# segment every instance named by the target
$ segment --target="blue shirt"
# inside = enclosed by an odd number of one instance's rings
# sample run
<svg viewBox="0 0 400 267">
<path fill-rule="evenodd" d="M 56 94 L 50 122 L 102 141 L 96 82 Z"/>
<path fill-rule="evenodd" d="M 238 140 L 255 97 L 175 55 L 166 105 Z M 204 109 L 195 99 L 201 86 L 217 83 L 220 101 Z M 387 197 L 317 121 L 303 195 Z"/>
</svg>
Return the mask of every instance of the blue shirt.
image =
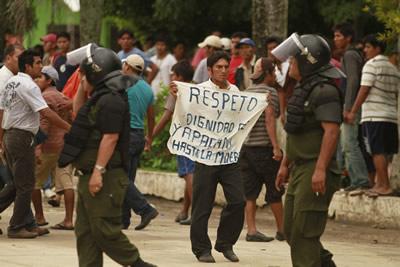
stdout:
<svg viewBox="0 0 400 267">
<path fill-rule="evenodd" d="M 145 63 L 145 69 L 151 64 L 153 63 L 146 55 L 143 51 L 135 47 L 130 50 L 131 51 L 126 52 L 122 50 L 118 52 L 118 56 L 121 60 L 125 59 L 130 55 L 136 54 L 142 57 Z"/>
<path fill-rule="evenodd" d="M 128 100 L 129 104 L 130 116 L 130 128 L 137 129 L 144 129 L 144 118 L 147 112 L 148 107 L 152 105 L 154 101 L 154 95 L 152 90 L 150 86 L 147 82 L 142 79 L 140 79 L 132 86 L 127 89 Z"/>
</svg>

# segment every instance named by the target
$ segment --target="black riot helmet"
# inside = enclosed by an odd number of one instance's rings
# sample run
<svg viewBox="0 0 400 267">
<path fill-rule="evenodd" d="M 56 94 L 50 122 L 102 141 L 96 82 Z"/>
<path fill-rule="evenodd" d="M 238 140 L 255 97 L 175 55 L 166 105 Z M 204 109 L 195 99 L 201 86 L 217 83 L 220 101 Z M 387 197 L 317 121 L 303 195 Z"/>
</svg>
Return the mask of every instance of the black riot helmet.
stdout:
<svg viewBox="0 0 400 267">
<path fill-rule="evenodd" d="M 90 47 L 90 52 L 88 56 L 84 59 L 80 65 L 81 70 L 85 75 L 87 80 L 91 85 L 95 86 L 99 84 L 104 81 L 107 77 L 107 75 L 114 71 L 122 69 L 122 65 L 121 61 L 115 52 L 110 49 L 101 47 Z"/>
<path fill-rule="evenodd" d="M 280 60 L 285 61 L 288 57 L 293 56 L 297 61 L 301 76 L 304 78 L 313 74 L 318 73 L 325 70 L 329 65 L 331 57 L 331 53 L 330 48 L 328 44 L 321 36 L 313 34 L 309 34 L 300 36 L 296 33 L 294 33 L 271 52 L 272 54 Z"/>
<path fill-rule="evenodd" d="M 303 35 L 300 37 L 300 41 L 306 49 L 306 53 L 300 52 L 295 57 L 298 63 L 299 70 L 302 77 L 306 77 L 310 75 L 321 71 L 325 66 L 329 64 L 331 57 L 331 53 L 330 48 L 328 44 L 321 36 L 315 35 Z"/>
</svg>

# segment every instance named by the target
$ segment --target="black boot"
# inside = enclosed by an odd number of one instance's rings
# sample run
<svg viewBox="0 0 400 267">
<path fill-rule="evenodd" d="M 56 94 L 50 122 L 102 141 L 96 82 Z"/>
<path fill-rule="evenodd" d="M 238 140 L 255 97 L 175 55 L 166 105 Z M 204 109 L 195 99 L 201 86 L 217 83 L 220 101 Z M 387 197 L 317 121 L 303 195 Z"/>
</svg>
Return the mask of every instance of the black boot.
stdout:
<svg viewBox="0 0 400 267">
<path fill-rule="evenodd" d="M 157 267 L 157 266 L 150 263 L 145 262 L 140 258 L 139 258 L 133 263 L 134 264 L 130 266 L 133 267 Z"/>
</svg>

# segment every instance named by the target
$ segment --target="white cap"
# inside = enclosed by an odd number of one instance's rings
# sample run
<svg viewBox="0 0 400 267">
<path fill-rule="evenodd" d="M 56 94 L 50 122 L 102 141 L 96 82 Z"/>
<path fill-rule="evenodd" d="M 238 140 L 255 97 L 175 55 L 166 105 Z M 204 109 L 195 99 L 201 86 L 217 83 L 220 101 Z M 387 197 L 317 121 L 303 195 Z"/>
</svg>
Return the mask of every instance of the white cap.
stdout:
<svg viewBox="0 0 400 267">
<path fill-rule="evenodd" d="M 230 50 L 231 48 L 231 39 L 224 37 L 222 39 L 221 37 L 222 47 L 223 45 L 223 50 Z"/>
<path fill-rule="evenodd" d="M 54 67 L 49 65 L 50 66 L 44 66 L 41 71 L 42 74 L 45 74 L 56 83 L 57 81 L 58 83 L 59 77 L 57 70 Z"/>
<path fill-rule="evenodd" d="M 125 59 L 121 62 L 124 62 L 130 66 L 134 69 L 141 72 L 144 70 L 144 59 L 140 56 L 136 54 L 132 54 L 134 55 L 130 55 Z"/>
<path fill-rule="evenodd" d="M 217 48 L 222 48 L 223 46 L 223 45 L 220 38 L 219 37 L 214 35 L 209 35 L 211 36 L 206 37 L 203 42 L 202 42 L 197 45 L 201 48 L 205 48 L 203 47 L 209 46 Z"/>
</svg>

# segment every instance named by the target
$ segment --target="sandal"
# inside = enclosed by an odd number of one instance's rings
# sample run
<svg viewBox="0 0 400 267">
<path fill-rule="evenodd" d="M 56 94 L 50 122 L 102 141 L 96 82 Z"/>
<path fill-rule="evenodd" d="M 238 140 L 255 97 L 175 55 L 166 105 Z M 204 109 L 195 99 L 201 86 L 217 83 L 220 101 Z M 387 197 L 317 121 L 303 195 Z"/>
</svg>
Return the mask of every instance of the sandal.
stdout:
<svg viewBox="0 0 400 267">
<path fill-rule="evenodd" d="M 59 223 L 55 225 L 50 227 L 51 229 L 58 230 L 74 230 L 74 227 L 72 226 L 69 227 L 64 225 L 63 223 Z"/>
</svg>

